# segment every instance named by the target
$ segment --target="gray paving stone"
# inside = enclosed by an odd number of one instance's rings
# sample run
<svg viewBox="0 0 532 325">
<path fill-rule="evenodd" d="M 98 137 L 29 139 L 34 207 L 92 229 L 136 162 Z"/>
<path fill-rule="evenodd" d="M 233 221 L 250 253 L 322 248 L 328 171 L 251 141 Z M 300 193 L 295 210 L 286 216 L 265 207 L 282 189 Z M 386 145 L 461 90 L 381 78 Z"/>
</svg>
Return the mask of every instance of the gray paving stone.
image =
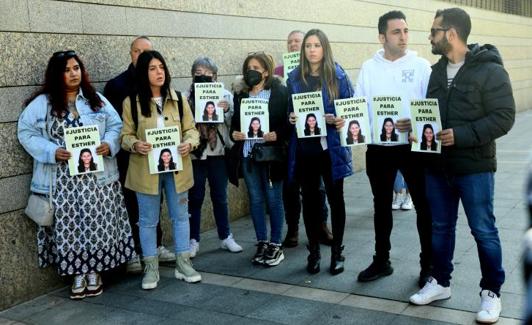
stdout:
<svg viewBox="0 0 532 325">
<path fill-rule="evenodd" d="M 327 309 L 327 305 L 322 303 L 317 302 L 285 297 L 281 296 L 282 297 L 276 297 L 269 303 L 264 305 L 259 309 L 247 315 L 246 317 L 266 320 L 286 324 L 309 324 L 314 319 L 318 317 Z"/>
<path fill-rule="evenodd" d="M 331 306 L 328 308 L 324 309 L 320 316 L 319 316 L 311 321 L 315 324 L 332 325 L 339 325 L 358 324 L 362 325 L 381 324 L 392 324 L 392 320 L 396 319 L 396 315 L 388 313 L 343 306 Z"/>
</svg>

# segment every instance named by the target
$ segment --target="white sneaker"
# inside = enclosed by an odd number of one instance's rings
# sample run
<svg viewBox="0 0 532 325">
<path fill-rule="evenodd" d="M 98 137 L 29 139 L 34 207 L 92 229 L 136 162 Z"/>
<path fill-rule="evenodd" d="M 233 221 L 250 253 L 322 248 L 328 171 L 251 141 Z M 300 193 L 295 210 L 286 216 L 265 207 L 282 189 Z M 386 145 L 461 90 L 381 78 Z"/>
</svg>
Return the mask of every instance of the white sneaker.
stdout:
<svg viewBox="0 0 532 325">
<path fill-rule="evenodd" d="M 199 251 L 199 241 L 198 243 L 195 239 L 191 239 L 190 242 L 190 258 L 194 258 L 197 254 Z"/>
<path fill-rule="evenodd" d="M 450 287 L 444 287 L 438 284 L 436 279 L 431 277 L 422 289 L 418 292 L 410 297 L 409 301 L 413 304 L 418 305 L 425 305 L 437 300 L 441 300 L 450 298 L 451 294 Z"/>
<path fill-rule="evenodd" d="M 405 197 L 404 198 L 403 202 L 401 205 L 401 209 L 404 210 L 411 210 L 413 207 L 413 203 L 411 197 L 409 193 L 406 193 Z"/>
<path fill-rule="evenodd" d="M 129 273 L 138 273 L 142 272 L 142 267 L 139 255 L 137 254 L 135 257 L 128 261 L 126 267 L 126 271 Z"/>
<path fill-rule="evenodd" d="M 394 198 L 392 204 L 392 210 L 396 210 L 400 209 L 402 204 L 404 200 L 405 195 L 404 194 L 400 192 L 401 193 L 394 193 Z"/>
<path fill-rule="evenodd" d="M 242 247 L 236 243 L 231 233 L 227 238 L 221 241 L 221 246 L 220 244 L 221 249 L 228 250 L 231 252 L 235 253 L 242 252 Z"/>
<path fill-rule="evenodd" d="M 492 324 L 498 321 L 501 310 L 501 300 L 496 294 L 491 291 L 487 290 L 482 290 L 480 295 L 481 297 L 480 311 L 477 313 L 476 320 L 478 323 Z"/>
<path fill-rule="evenodd" d="M 158 247 L 158 256 L 159 262 L 174 262 L 176 258 L 175 253 L 172 252 L 162 245 Z"/>
</svg>

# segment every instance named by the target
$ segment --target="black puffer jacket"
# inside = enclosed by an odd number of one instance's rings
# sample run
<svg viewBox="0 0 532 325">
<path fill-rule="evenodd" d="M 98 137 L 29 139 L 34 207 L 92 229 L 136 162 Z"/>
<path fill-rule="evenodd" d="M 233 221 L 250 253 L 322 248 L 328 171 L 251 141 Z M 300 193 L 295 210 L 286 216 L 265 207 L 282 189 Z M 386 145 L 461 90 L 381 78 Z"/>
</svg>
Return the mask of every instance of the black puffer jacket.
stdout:
<svg viewBox="0 0 532 325">
<path fill-rule="evenodd" d="M 465 62 L 456 75 L 451 85 L 447 88 L 447 59 L 444 55 L 432 68 L 432 72 L 429 83 L 427 98 L 438 98 L 443 129 L 453 128 L 454 139 L 455 145 L 442 148 L 442 154 L 438 157 L 431 157 L 430 168 L 457 175 L 496 171 L 496 151 L 495 140 L 508 132 L 513 125 L 515 117 L 515 104 L 508 74 L 503 67 L 502 60 L 497 49 L 491 45 L 481 46 L 474 44 L 468 46 L 470 50 L 466 55 Z"/>
</svg>

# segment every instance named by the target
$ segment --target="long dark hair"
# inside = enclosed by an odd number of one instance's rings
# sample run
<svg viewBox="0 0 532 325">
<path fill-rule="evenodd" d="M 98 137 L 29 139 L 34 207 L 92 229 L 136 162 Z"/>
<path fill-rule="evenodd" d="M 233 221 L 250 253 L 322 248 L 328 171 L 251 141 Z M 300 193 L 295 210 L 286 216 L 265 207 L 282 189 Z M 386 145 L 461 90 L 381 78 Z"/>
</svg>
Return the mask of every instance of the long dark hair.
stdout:
<svg viewBox="0 0 532 325">
<path fill-rule="evenodd" d="M 319 72 L 322 86 L 325 85 L 331 102 L 339 96 L 339 90 L 336 73 L 336 68 L 329 40 L 324 32 L 319 29 L 313 29 L 307 32 L 303 40 L 300 52 L 300 77 L 307 86 L 308 84 L 307 79 L 311 72 L 310 64 L 305 55 L 305 48 L 307 40 L 310 36 L 316 36 L 319 40 L 324 53 Z"/>
<path fill-rule="evenodd" d="M 218 115 L 216 113 L 216 106 L 214 102 L 212 101 L 208 101 L 207 103 L 206 101 L 205 107 L 203 113 L 202 120 L 204 121 L 208 121 L 208 116 L 207 107 L 210 105 L 214 106 L 214 111 L 212 116 L 212 120 L 215 121 L 219 120 L 218 119 Z"/>
<path fill-rule="evenodd" d="M 164 163 L 162 159 L 163 152 L 164 153 L 169 153 L 171 158 L 170 157 L 169 168 L 171 170 L 175 169 L 175 164 L 173 161 L 173 156 L 170 150 L 171 149 L 165 148 L 163 149 L 162 149 L 159 156 L 158 165 L 158 171 L 163 171 L 165 170 Z"/>
<path fill-rule="evenodd" d="M 148 73 L 150 63 L 152 59 L 157 59 L 164 65 L 165 78 L 163 86 L 161 88 L 161 95 L 164 101 L 169 92 L 171 77 L 166 63 L 162 55 L 156 51 L 143 51 L 138 58 L 136 68 L 136 78 L 137 88 L 140 104 L 141 114 L 146 117 L 150 117 L 151 115 L 150 103 L 153 96 L 152 93 Z"/>
<path fill-rule="evenodd" d="M 386 134 L 385 125 L 387 122 L 391 122 L 393 126 L 390 141 L 398 141 L 398 137 L 396 133 L 395 132 L 395 125 L 393 119 L 390 117 L 388 117 L 384 119 L 381 131 L 381 136 L 380 134 L 381 141 L 386 141 Z"/>
<path fill-rule="evenodd" d="M 263 137 L 264 133 L 261 129 L 261 123 L 259 118 L 257 117 L 252 117 L 248 128 L 248 136 L 249 138 L 253 138 L 254 134 L 252 126 L 252 124 L 254 121 L 258 121 L 260 126 L 257 132 L 257 137 Z"/>
<path fill-rule="evenodd" d="M 352 125 L 356 125 L 359 127 L 358 142 L 360 143 L 364 141 L 364 137 L 361 130 L 359 122 L 357 120 L 353 120 L 348 124 L 347 133 L 347 139 L 351 141 L 352 144 L 354 140 L 352 133 L 351 135 L 351 133 L 350 129 Z"/>
<path fill-rule="evenodd" d="M 427 140 L 424 133 L 426 129 L 430 129 L 431 130 L 433 134 L 433 138 L 431 142 L 431 148 L 432 150 L 436 150 L 436 146 L 435 145 L 437 144 L 436 139 L 436 135 L 434 134 L 434 130 L 431 124 L 425 124 L 423 127 L 422 135 L 421 148 L 427 149 Z"/>
<path fill-rule="evenodd" d="M 78 160 L 78 172 L 81 173 L 85 172 L 85 168 L 84 163 L 81 157 L 82 157 L 83 153 L 87 152 L 91 154 L 91 159 L 90 163 L 89 168 L 90 171 L 94 171 L 97 170 L 97 165 L 98 164 L 94 163 L 94 158 L 90 149 L 89 148 L 85 148 L 80 151 L 80 152 Z"/>
<path fill-rule="evenodd" d="M 311 117 L 313 117 L 315 119 L 316 123 L 314 130 L 314 135 L 318 135 L 321 133 L 321 129 L 318 126 L 318 120 L 315 114 L 313 113 L 308 113 L 305 119 L 305 123 L 304 134 L 306 135 L 310 135 L 311 133 L 310 127 L 308 123 L 308 119 Z"/>
<path fill-rule="evenodd" d="M 57 116 L 61 116 L 68 111 L 68 106 L 65 81 L 64 82 L 64 75 L 68 59 L 74 58 L 80 66 L 81 74 L 81 79 L 80 88 L 83 92 L 83 96 L 88 100 L 90 106 L 93 111 L 98 111 L 103 105 L 102 101 L 91 84 L 88 73 L 85 68 L 85 66 L 73 49 L 67 51 L 56 52 L 50 57 L 45 74 L 45 80 L 43 86 L 24 101 L 24 105 L 26 106 L 37 97 L 42 94 L 46 94 L 51 105 L 51 113 Z"/>
</svg>

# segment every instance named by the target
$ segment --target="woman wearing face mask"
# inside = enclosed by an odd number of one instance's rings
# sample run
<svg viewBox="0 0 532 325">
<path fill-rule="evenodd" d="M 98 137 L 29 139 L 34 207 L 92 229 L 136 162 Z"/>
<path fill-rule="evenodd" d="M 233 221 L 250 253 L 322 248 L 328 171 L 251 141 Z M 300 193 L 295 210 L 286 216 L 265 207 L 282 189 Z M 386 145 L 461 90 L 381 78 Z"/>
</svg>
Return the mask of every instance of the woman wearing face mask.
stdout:
<svg viewBox="0 0 532 325">
<path fill-rule="evenodd" d="M 309 244 L 308 248 L 310 253 L 308 257 L 307 271 L 312 274 L 319 272 L 321 259 L 319 241 L 319 237 L 322 221 L 320 213 L 320 177 L 323 177 L 327 196 L 330 205 L 333 239 L 331 258 L 330 271 L 333 275 L 343 272 L 344 268 L 344 258 L 341 254 L 346 215 L 343 194 L 343 178 L 352 174 L 351 152 L 349 148 L 341 146 L 338 130 L 344 125 L 344 120 L 335 116 L 334 100 L 353 97 L 353 89 L 346 73 L 333 59 L 330 45 L 326 36 L 321 30 L 313 29 L 305 35 L 301 52 L 300 66 L 290 73 L 287 84 L 290 94 L 318 91 L 322 92 L 327 132 L 327 136 L 302 139 L 298 139 L 294 128 L 290 141 L 288 170 L 289 180 L 296 178 L 301 182 L 303 198 L 303 215 Z M 290 123 L 294 125 L 298 121 L 290 101 Z"/>
<path fill-rule="evenodd" d="M 201 275 L 192 267 L 189 252 L 188 190 L 193 186 L 192 166 L 189 153 L 199 142 L 192 112 L 187 102 L 170 87 L 171 79 L 166 62 L 158 51 L 145 51 L 139 56 L 136 67 L 136 82 L 137 96 L 126 98 L 123 103 L 123 127 L 121 135 L 122 148 L 131 152 L 125 186 L 136 192 L 139 209 L 139 218 L 140 238 L 145 268 L 141 286 L 144 290 L 157 288 L 159 280 L 157 238 L 156 226 L 159 222 L 161 197 L 163 190 L 172 226 L 176 259 L 174 274 L 177 279 L 192 283 L 201 281 Z M 181 142 L 177 147 L 177 151 L 181 155 L 183 167 L 179 172 L 170 172 L 154 174 L 149 173 L 148 155 L 151 154 L 152 144 L 146 142 L 146 129 L 178 126 Z M 132 114 L 135 109 L 137 113 L 136 122 Z M 136 103 L 132 105 L 132 98 Z M 182 110 L 178 109 L 181 104 Z"/>
<path fill-rule="evenodd" d="M 242 173 L 247 186 L 250 204 L 251 216 L 253 220 L 257 242 L 257 248 L 256 253 L 252 259 L 252 263 L 270 266 L 274 266 L 285 260 L 281 245 L 282 228 L 284 221 L 284 214 L 282 198 L 282 184 L 286 171 L 285 162 L 258 162 L 251 160 L 249 156 L 255 144 L 264 143 L 268 146 L 283 147 L 286 139 L 287 123 L 287 105 L 288 95 L 286 87 L 282 85 L 281 81 L 273 76 L 274 63 L 272 57 L 261 52 L 248 55 L 243 64 L 242 71 L 244 78 L 235 84 L 235 113 L 232 120 L 231 135 L 235 141 L 235 145 L 232 151 L 232 168 L 230 174 L 230 181 L 238 186 L 239 171 Z M 260 98 L 270 100 L 268 105 L 270 132 L 264 134 L 262 139 L 247 139 L 240 123 L 240 103 L 243 98 Z M 268 207 L 270 220 L 270 239 L 268 239 L 264 205 L 265 201 Z"/>
<path fill-rule="evenodd" d="M 225 150 L 231 148 L 233 144 L 229 136 L 229 129 L 233 112 L 233 97 L 231 93 L 224 89 L 224 99 L 218 102 L 218 106 L 224 110 L 224 123 L 197 123 L 196 127 L 200 134 L 200 146 L 192 154 L 192 159 L 194 179 L 194 185 L 189 191 L 190 235 L 190 254 L 193 258 L 199 251 L 201 216 L 202 205 L 205 197 L 205 182 L 209 181 L 210 195 L 221 249 L 236 253 L 241 252 L 242 248 L 234 239 L 230 229 L 227 196 L 228 177 L 225 156 Z M 194 83 L 216 82 L 217 78 L 218 68 L 214 61 L 207 57 L 199 57 L 192 64 L 191 73 L 193 80 L 188 98 L 191 107 L 194 107 Z"/>
</svg>

